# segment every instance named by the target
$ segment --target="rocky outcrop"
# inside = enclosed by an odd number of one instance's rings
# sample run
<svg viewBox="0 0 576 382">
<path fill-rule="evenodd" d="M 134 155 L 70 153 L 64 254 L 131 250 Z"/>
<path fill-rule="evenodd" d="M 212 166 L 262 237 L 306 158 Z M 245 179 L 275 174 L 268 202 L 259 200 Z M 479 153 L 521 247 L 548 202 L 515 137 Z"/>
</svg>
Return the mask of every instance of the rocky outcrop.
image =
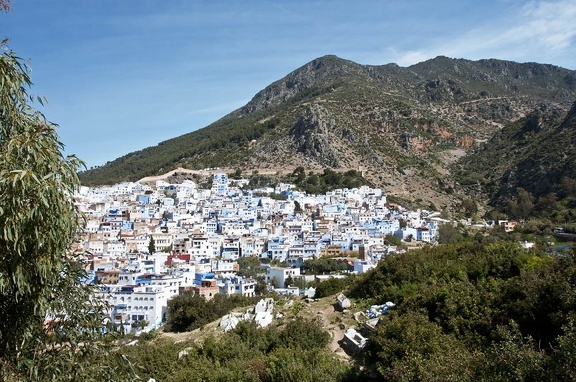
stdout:
<svg viewBox="0 0 576 382">
<path fill-rule="evenodd" d="M 336 124 L 334 118 L 325 108 L 318 104 L 312 104 L 307 106 L 306 110 L 296 122 L 290 131 L 290 135 L 294 140 L 297 151 L 314 160 L 321 165 L 336 168 L 340 167 L 339 156 L 332 143 L 335 139 Z"/>
<path fill-rule="evenodd" d="M 262 110 L 267 108 L 276 106 L 284 102 L 297 98 L 303 98 L 311 94 L 319 94 L 333 91 L 331 84 L 335 79 L 358 76 L 366 76 L 367 68 L 363 66 L 348 60 L 345 60 L 333 55 L 327 55 L 316 59 L 296 70 L 257 93 L 249 103 L 240 109 L 241 112 L 247 114 Z"/>
</svg>

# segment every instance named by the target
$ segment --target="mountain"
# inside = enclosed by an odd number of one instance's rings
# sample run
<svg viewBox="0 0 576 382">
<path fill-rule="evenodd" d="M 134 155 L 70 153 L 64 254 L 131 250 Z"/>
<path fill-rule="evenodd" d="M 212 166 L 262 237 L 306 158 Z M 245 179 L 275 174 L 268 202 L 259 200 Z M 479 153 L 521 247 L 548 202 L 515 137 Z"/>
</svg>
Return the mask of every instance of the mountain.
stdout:
<svg viewBox="0 0 576 382">
<path fill-rule="evenodd" d="M 576 72 L 547 64 L 512 62 L 492 59 L 475 61 L 439 57 L 408 67 L 389 64 L 380 66 L 362 65 L 333 56 L 324 56 L 310 62 L 263 89 L 246 105 L 204 128 L 160 143 L 156 146 L 128 154 L 103 166 L 80 174 L 82 182 L 88 185 L 113 183 L 126 180 L 137 180 L 145 176 L 161 174 L 178 167 L 197 169 L 209 167 L 239 168 L 248 173 L 254 170 L 274 172 L 291 171 L 299 165 L 311 170 L 324 168 L 361 170 L 365 178 L 390 194 L 414 200 L 426 200 L 448 205 L 455 185 L 450 176 L 453 163 L 468 152 L 486 142 L 506 125 L 524 118 L 543 104 L 567 111 L 576 97 Z"/>
<path fill-rule="evenodd" d="M 458 175 L 459 181 L 469 188 L 470 193 L 473 189 L 480 194 L 487 194 L 491 199 L 493 204 L 500 204 L 516 196 L 519 187 L 531 194 L 534 200 L 550 194 L 567 194 L 562 196 L 572 196 L 574 190 L 566 190 L 566 187 L 575 188 L 570 185 L 576 181 L 576 101 L 568 112 L 557 105 L 544 104 L 530 112 L 527 116 L 507 125 L 493 136 L 486 144 L 472 152 L 461 161 L 461 169 Z"/>
</svg>

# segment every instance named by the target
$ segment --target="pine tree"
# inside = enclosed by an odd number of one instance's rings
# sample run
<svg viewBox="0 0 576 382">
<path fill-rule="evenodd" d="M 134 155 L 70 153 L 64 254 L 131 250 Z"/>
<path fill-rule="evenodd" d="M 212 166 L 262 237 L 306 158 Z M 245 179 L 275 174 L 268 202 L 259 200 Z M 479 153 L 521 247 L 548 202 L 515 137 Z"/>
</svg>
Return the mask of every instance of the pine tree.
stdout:
<svg viewBox="0 0 576 382">
<path fill-rule="evenodd" d="M 150 236 L 150 238 L 148 246 L 148 251 L 151 255 L 152 254 L 156 252 L 155 241 L 153 237 L 154 236 Z"/>
</svg>

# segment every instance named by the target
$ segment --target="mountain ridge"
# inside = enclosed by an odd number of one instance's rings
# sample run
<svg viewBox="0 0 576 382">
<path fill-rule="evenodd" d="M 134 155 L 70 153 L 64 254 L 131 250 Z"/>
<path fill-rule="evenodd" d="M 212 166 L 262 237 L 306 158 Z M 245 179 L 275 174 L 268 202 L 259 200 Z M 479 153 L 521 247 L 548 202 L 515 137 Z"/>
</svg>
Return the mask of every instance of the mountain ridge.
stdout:
<svg viewBox="0 0 576 382">
<path fill-rule="evenodd" d="M 156 175 L 181 166 L 187 168 L 223 167 L 250 170 L 304 167 L 311 170 L 324 168 L 361 169 L 368 180 L 391 194 L 433 201 L 446 205 L 453 199 L 449 192 L 454 189 L 454 181 L 449 177 L 455 152 L 460 155 L 490 140 L 494 134 L 508 124 L 524 117 L 543 104 L 555 105 L 562 110 L 568 110 L 576 98 L 576 75 L 574 71 L 548 64 L 522 63 L 492 59 L 474 61 L 441 56 L 407 67 L 401 67 L 395 64 L 377 65 L 363 65 L 328 54 L 309 62 L 261 90 L 245 105 L 204 128 L 163 142 L 158 145 L 125 155 L 99 168 L 81 173 L 81 180 L 87 184 L 100 184 L 139 179 L 148 175 Z"/>
</svg>

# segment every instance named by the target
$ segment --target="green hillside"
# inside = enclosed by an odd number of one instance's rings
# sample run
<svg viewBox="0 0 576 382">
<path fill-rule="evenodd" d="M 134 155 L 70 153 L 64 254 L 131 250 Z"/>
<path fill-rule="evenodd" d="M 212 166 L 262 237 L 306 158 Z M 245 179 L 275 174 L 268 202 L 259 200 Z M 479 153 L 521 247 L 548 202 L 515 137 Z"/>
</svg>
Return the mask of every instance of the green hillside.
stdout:
<svg viewBox="0 0 576 382">
<path fill-rule="evenodd" d="M 376 373 L 378 381 L 564 381 L 573 380 L 576 371 L 572 355 L 576 347 L 574 321 L 575 306 L 573 296 L 576 266 L 574 255 L 552 256 L 538 250 L 524 251 L 515 243 L 490 243 L 477 241 L 437 247 L 390 257 L 352 287 L 351 296 L 379 303 L 392 300 L 398 304 L 396 310 L 381 320 L 374 333 L 370 334 L 370 344 L 365 361 Z"/>
<path fill-rule="evenodd" d="M 217 322 L 207 323 L 201 320 L 207 313 L 205 300 L 184 295 L 179 298 L 186 309 L 177 309 L 202 327 L 191 332 L 172 334 L 153 333 L 142 335 L 135 345 L 118 348 L 122 356 L 98 360 L 105 366 L 117 369 L 117 380 L 132 380 L 134 371 L 142 380 L 183 381 L 209 380 L 230 381 L 503 381 L 572 381 L 576 373 L 576 366 L 573 355 L 576 350 L 574 315 L 576 308 L 573 291 L 576 287 L 576 266 L 574 253 L 547 254 L 540 246 L 530 250 L 521 249 L 515 242 L 494 241 L 493 237 L 480 237 L 457 244 L 437 246 L 389 256 L 373 270 L 348 281 L 347 294 L 353 306 L 343 313 L 334 308 L 335 295 L 313 301 L 297 298 L 290 301 L 278 299 L 275 312 L 281 312 L 270 326 L 260 329 L 253 323 L 241 323 L 225 334 Z M 359 314 L 374 304 L 379 305 L 391 300 L 396 306 L 380 318 L 373 330 L 363 327 L 368 318 Z M 342 344 L 343 332 L 349 328 L 356 328 L 368 338 L 367 347 L 356 353 Z M 338 284 L 338 288 L 346 287 L 342 280 L 334 279 L 319 285 Z M 349 350 L 345 354 L 339 346 Z M 132 368 L 125 366 L 127 359 Z"/>
<path fill-rule="evenodd" d="M 568 113 L 554 105 L 543 105 L 525 117 L 506 126 L 489 141 L 461 161 L 461 166 L 458 176 L 459 181 L 469 192 L 488 195 L 492 204 L 499 207 L 516 218 L 527 218 L 533 216 L 553 218 L 557 221 L 565 221 L 569 217 L 564 215 L 576 207 L 576 102 Z"/>
</svg>

